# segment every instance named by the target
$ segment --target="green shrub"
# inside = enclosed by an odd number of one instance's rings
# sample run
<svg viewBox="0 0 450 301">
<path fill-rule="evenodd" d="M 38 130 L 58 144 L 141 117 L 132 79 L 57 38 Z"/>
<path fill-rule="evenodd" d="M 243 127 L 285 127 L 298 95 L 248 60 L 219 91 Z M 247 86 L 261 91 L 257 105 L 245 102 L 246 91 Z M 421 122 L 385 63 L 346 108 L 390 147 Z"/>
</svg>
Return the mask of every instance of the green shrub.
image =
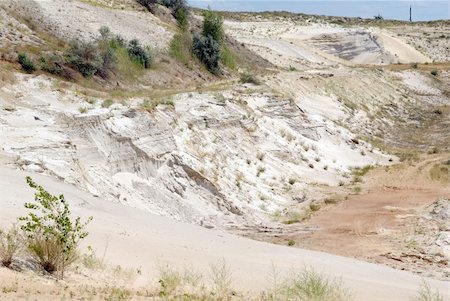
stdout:
<svg viewBox="0 0 450 301">
<path fill-rule="evenodd" d="M 33 73 L 36 69 L 33 62 L 27 55 L 23 53 L 19 53 L 18 57 L 18 61 L 22 68 L 28 73 Z"/>
<path fill-rule="evenodd" d="M 107 43 L 102 50 L 100 54 L 101 58 L 101 63 L 98 67 L 96 72 L 96 76 L 97 75 L 105 79 L 110 78 L 112 73 L 116 70 L 118 61 L 116 54 L 116 50 L 115 49 L 111 47 L 110 43 Z"/>
<path fill-rule="evenodd" d="M 88 43 L 76 41 L 71 43 L 69 50 L 66 53 L 66 62 L 72 67 L 81 73 L 85 77 L 89 78 L 95 75 L 97 71 L 102 65 L 102 58 L 99 52 L 98 45 L 92 42 Z"/>
<path fill-rule="evenodd" d="M 182 31 L 186 31 L 188 28 L 189 27 L 188 14 L 189 13 L 187 9 L 188 8 L 182 8 L 178 9 L 175 13 L 175 16 L 174 16 L 177 21 L 178 25 Z"/>
<path fill-rule="evenodd" d="M 45 56 L 41 56 L 40 61 L 40 66 L 42 70 L 52 74 L 60 76 L 64 74 L 64 70 L 63 66 L 64 62 L 62 57 L 58 55 L 53 54 L 51 55 Z"/>
<path fill-rule="evenodd" d="M 82 223 L 80 217 L 73 219 L 68 204 L 63 195 L 57 196 L 53 196 L 42 187 L 35 183 L 30 177 L 26 177 L 27 184 L 32 188 L 36 190 L 34 202 L 24 204 L 25 208 L 29 210 L 28 214 L 19 218 L 22 223 L 21 229 L 24 231 L 27 237 L 27 245 L 30 253 L 39 264 L 48 272 L 52 272 L 59 271 L 62 279 L 63 277 L 65 268 L 75 260 L 77 248 L 80 241 L 89 234 L 84 229 L 92 219 L 91 216 L 86 222 Z"/>
<path fill-rule="evenodd" d="M 204 36 L 194 36 L 193 43 L 193 50 L 194 54 L 198 57 L 201 62 L 204 63 L 208 70 L 215 74 L 220 74 L 221 72 L 219 65 L 221 54 L 220 44 L 214 40 L 212 36 L 210 35 L 206 37 Z"/>
<path fill-rule="evenodd" d="M 0 262 L 6 267 L 10 266 L 15 255 L 20 250 L 22 245 L 22 241 L 21 236 L 17 228 L 14 226 L 7 231 L 0 230 Z"/>
<path fill-rule="evenodd" d="M 211 36 L 214 41 L 220 44 L 222 44 L 224 40 L 223 18 L 217 13 L 209 10 L 204 12 L 203 17 L 204 17 L 203 24 L 203 28 L 202 35 L 205 37 Z"/>
<path fill-rule="evenodd" d="M 145 68 L 150 68 L 153 59 L 151 54 L 149 50 L 141 46 L 139 41 L 136 39 L 134 39 L 129 42 L 127 49 L 130 59 L 139 65 Z"/>
<path fill-rule="evenodd" d="M 184 32 L 175 35 L 171 41 L 169 47 L 169 52 L 170 56 L 187 66 L 188 66 L 191 60 L 192 56 L 192 38 L 189 32 Z"/>
</svg>

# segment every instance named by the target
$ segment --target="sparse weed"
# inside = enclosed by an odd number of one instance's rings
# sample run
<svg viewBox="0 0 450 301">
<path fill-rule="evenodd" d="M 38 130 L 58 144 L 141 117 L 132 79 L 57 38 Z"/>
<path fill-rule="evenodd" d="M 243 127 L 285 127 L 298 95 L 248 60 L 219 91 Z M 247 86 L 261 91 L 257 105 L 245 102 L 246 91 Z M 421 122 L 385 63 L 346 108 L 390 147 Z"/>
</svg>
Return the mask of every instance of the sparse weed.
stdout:
<svg viewBox="0 0 450 301">
<path fill-rule="evenodd" d="M 443 296 L 438 292 L 440 291 L 433 291 L 431 287 L 428 282 L 423 281 L 418 291 L 416 296 L 411 299 L 411 301 L 444 301 L 444 300 Z"/>
<path fill-rule="evenodd" d="M 246 72 L 242 73 L 241 72 L 240 78 L 240 82 L 243 83 L 250 83 L 256 85 L 260 85 L 261 83 L 259 79 L 254 75 L 250 73 Z"/>
<path fill-rule="evenodd" d="M 6 231 L 0 229 L 0 262 L 6 267 L 10 266 L 15 256 L 20 250 L 22 246 L 22 239 L 21 235 L 18 230 L 14 225 L 13 227 Z"/>
</svg>

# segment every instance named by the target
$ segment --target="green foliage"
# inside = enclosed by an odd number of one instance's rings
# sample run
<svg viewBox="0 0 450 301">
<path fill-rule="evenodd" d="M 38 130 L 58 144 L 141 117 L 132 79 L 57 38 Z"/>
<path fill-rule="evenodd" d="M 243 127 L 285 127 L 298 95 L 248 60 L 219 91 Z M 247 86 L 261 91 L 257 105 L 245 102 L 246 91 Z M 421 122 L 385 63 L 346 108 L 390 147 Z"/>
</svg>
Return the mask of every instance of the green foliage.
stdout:
<svg viewBox="0 0 450 301">
<path fill-rule="evenodd" d="M 176 34 L 171 41 L 169 48 L 169 52 L 170 56 L 187 66 L 189 66 L 192 56 L 192 38 L 189 32 L 181 32 L 183 33 Z"/>
<path fill-rule="evenodd" d="M 214 40 L 212 36 L 208 35 L 209 36 L 194 36 L 193 43 L 193 51 L 195 55 L 199 58 L 199 60 L 205 64 L 208 70 L 215 74 L 220 74 L 221 72 L 219 65 L 221 55 L 221 51 L 220 44 Z"/>
<path fill-rule="evenodd" d="M 11 264 L 13 259 L 17 252 L 21 249 L 22 243 L 22 239 L 20 234 L 17 228 L 13 225 L 8 231 L 0 230 L 0 261 L 5 267 L 9 267 Z"/>
<path fill-rule="evenodd" d="M 203 17 L 204 17 L 203 24 L 203 29 L 202 34 L 205 38 L 211 36 L 214 41 L 220 44 L 223 44 L 224 39 L 223 18 L 217 13 L 213 11 L 209 10 L 208 10 L 204 12 Z"/>
<path fill-rule="evenodd" d="M 27 73 L 33 73 L 36 69 L 33 62 L 27 55 L 23 53 L 19 53 L 18 58 L 18 62 Z"/>
<path fill-rule="evenodd" d="M 284 293 L 286 297 L 282 300 L 329 301 L 348 300 L 349 298 L 348 294 L 345 289 L 343 289 L 340 282 L 333 279 L 329 279 L 311 269 L 305 269 L 299 273 L 292 275 L 291 279 L 284 284 Z"/>
<path fill-rule="evenodd" d="M 129 42 L 127 50 L 131 60 L 138 64 L 139 65 L 145 68 L 150 68 L 153 58 L 149 50 L 141 46 L 139 41 L 136 39 L 134 39 Z"/>
<path fill-rule="evenodd" d="M 41 56 L 40 61 L 40 66 L 42 70 L 52 74 L 60 76 L 64 74 L 64 70 L 63 66 L 64 62 L 62 57 L 58 55 L 54 54 L 53 55 Z"/>
<path fill-rule="evenodd" d="M 237 68 L 236 59 L 237 61 L 236 55 L 231 49 L 227 47 L 223 47 L 221 53 L 221 61 L 223 65 L 231 69 L 231 70 L 235 70 Z"/>
<path fill-rule="evenodd" d="M 63 195 L 56 196 L 52 195 L 41 186 L 35 183 L 30 177 L 26 177 L 27 184 L 32 188 L 36 190 L 34 201 L 23 205 L 28 209 L 28 214 L 19 218 L 22 223 L 21 229 L 25 232 L 28 240 L 27 242 L 30 252 L 44 269 L 49 272 L 60 271 L 62 277 L 66 266 L 73 262 L 79 242 L 89 234 L 85 230 L 87 224 L 92 220 L 92 216 L 86 222 L 81 222 L 80 217 L 72 218 L 68 203 L 65 199 Z"/>
<path fill-rule="evenodd" d="M 83 42 L 73 41 L 71 44 L 69 49 L 66 53 L 66 62 L 72 67 L 77 70 L 85 77 L 89 78 L 95 75 L 98 69 L 102 63 L 102 58 L 100 54 L 98 46 L 94 42 L 87 43 Z"/>
<path fill-rule="evenodd" d="M 106 79 L 110 78 L 117 68 L 118 59 L 116 53 L 117 49 L 113 48 L 111 44 L 108 40 L 104 42 L 99 44 L 100 51 L 101 63 L 98 67 L 96 72 L 96 76 L 97 75 L 105 79 Z"/>
<path fill-rule="evenodd" d="M 188 15 L 189 13 L 187 9 L 188 8 L 182 7 L 176 11 L 174 16 L 176 19 L 178 23 L 179 28 L 183 31 L 187 31 L 187 30 L 189 27 Z"/>
<path fill-rule="evenodd" d="M 114 103 L 112 99 L 107 99 L 103 101 L 101 105 L 102 108 L 108 108 Z"/>
</svg>

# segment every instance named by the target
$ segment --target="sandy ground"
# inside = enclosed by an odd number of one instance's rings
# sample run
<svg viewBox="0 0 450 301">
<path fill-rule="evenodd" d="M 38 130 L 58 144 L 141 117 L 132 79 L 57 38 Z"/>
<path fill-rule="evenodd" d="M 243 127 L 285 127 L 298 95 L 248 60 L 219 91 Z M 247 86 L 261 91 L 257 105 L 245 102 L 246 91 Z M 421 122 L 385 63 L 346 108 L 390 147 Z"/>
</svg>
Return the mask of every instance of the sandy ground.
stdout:
<svg viewBox="0 0 450 301">
<path fill-rule="evenodd" d="M 165 260 L 179 266 L 191 265 L 203 270 L 211 263 L 224 258 L 233 272 L 236 288 L 243 290 L 264 290 L 266 283 L 266 277 L 273 262 L 282 274 L 292 269 L 310 266 L 327 274 L 341 277 L 347 286 L 351 288 L 356 300 L 406 300 L 415 294 L 421 279 L 413 274 L 347 258 L 316 252 L 258 242 L 216 231 L 204 229 L 193 225 L 179 223 L 166 218 L 149 214 L 118 204 L 113 204 L 91 196 L 71 186 L 46 177 L 33 174 L 35 180 L 54 193 L 63 193 L 69 201 L 75 214 L 85 217 L 92 215 L 95 219 L 89 227 L 90 235 L 84 245 L 91 245 L 97 250 L 106 250 L 106 259 L 112 263 L 128 267 L 140 267 L 144 276 L 153 277 L 158 260 Z M 26 173 L 5 168 L 0 168 L 0 181 L 2 217 L 1 224 L 7 224 L 15 221 L 16 217 L 24 213 L 21 203 L 32 199 L 32 191 L 25 186 L 24 179 Z M 427 280 L 444 294 L 446 299 L 450 297 L 448 283 L 431 280 Z"/>
<path fill-rule="evenodd" d="M 439 234 L 435 234 L 428 244 L 439 249 L 431 251 L 424 246 L 415 249 L 407 246 L 413 241 L 420 243 L 420 233 L 416 218 L 422 215 L 425 208 L 440 198 L 450 198 L 450 188 L 447 182 L 434 181 L 429 178 L 430 169 L 436 164 L 448 160 L 449 154 L 431 156 L 413 163 L 407 163 L 389 168 L 378 168 L 365 176 L 362 183 L 357 183 L 353 186 L 363 188 L 361 193 L 350 195 L 345 201 L 337 195 L 328 197 L 338 203 L 334 205 L 326 206 L 302 226 L 310 227 L 315 230 L 305 234 L 297 234 L 287 235 L 284 239 L 295 239 L 299 246 L 349 257 L 353 257 L 394 266 L 399 266 L 403 269 L 414 271 L 424 275 L 432 274 L 438 277 L 447 279 L 449 270 L 448 265 L 438 263 L 442 259 L 449 258 L 445 246 L 436 241 Z M 423 254 L 423 259 L 411 260 L 406 258 L 412 254 Z M 444 225 L 442 231 L 447 231 Z M 336 240 L 341 243 L 335 245 Z"/>
</svg>

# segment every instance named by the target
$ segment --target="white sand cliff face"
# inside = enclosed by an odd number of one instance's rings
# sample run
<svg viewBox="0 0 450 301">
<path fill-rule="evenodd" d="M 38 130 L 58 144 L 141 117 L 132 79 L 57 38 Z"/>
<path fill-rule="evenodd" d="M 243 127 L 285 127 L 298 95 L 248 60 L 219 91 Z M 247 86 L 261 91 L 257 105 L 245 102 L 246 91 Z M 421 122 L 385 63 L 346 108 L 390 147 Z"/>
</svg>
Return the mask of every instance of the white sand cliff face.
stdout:
<svg viewBox="0 0 450 301">
<path fill-rule="evenodd" d="M 97 99 L 95 104 L 88 103 L 85 98 L 68 91 L 62 92 L 54 88 L 54 80 L 41 76 L 18 75 L 19 83 L 2 87 L 0 119 L 2 124 L 0 140 L 2 153 L 9 157 L 10 165 L 21 169 L 55 176 L 103 198 L 186 222 L 218 227 L 266 222 L 271 223 L 266 215 L 281 210 L 295 199 L 313 195 L 312 183 L 335 185 L 345 180 L 350 167 L 388 163 L 389 156 L 373 149 L 368 143 L 352 143 L 354 135 L 334 122 L 347 114 L 344 110 L 327 97 L 315 99 L 315 105 L 291 100 L 265 92 L 248 92 L 252 87 L 241 86 L 241 91 L 229 91 L 199 94 L 195 93 L 176 95 L 173 100 L 175 107 L 159 106 L 152 114 L 138 108 L 143 99 L 133 99 L 128 105 L 115 104 L 108 108 L 101 108 L 102 99 Z M 79 108 L 86 108 L 87 113 L 80 113 Z M 295 179 L 295 184 L 289 184 L 290 179 Z"/>
</svg>

